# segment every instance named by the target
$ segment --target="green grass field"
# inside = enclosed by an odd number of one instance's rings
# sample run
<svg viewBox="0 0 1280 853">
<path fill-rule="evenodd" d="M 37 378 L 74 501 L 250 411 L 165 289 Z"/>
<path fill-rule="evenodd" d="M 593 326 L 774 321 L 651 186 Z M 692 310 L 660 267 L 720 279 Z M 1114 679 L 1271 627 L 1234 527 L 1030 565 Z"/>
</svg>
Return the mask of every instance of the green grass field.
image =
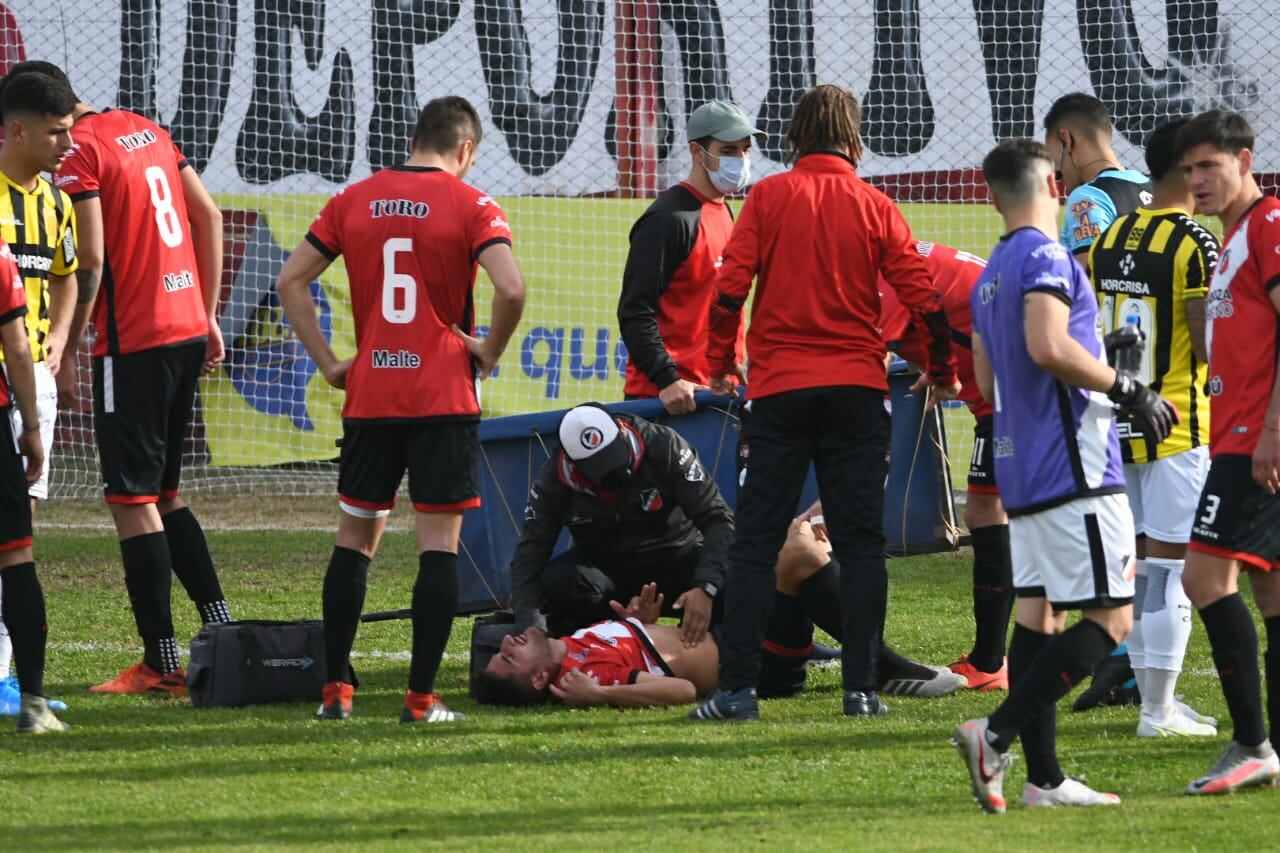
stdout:
<svg viewBox="0 0 1280 853">
<path fill-rule="evenodd" d="M 452 705 L 472 715 L 455 726 L 409 727 L 396 722 L 406 673 L 409 626 L 404 621 L 364 627 L 357 642 L 363 687 L 356 697 L 356 717 L 345 723 L 314 722 L 311 705 L 197 711 L 186 702 L 147 697 L 95 697 L 85 688 L 139 659 L 114 542 L 106 532 L 63 528 L 38 533 L 37 551 L 50 609 L 49 693 L 69 701 L 70 735 L 36 739 L 0 734 L 0 846 L 7 849 L 335 846 L 524 849 L 638 848 L 642 849 L 1077 848 L 1261 849 L 1272 846 L 1280 791 L 1257 791 L 1212 801 L 1190 800 L 1179 792 L 1215 758 L 1227 735 L 1208 742 L 1150 742 L 1134 738 L 1135 709 L 1061 715 L 1063 768 L 1126 798 L 1113 810 L 1035 813 L 1015 808 L 1000 818 L 982 815 L 968 795 L 964 771 L 947 741 L 955 724 L 995 706 L 988 694 L 931 700 L 894 699 L 888 718 L 858 721 L 841 717 L 838 671 L 817 669 L 804 696 L 765 703 L 761 723 L 723 726 L 686 725 L 683 710 L 502 712 L 476 707 L 466 697 L 464 653 L 470 620 L 458 620 L 440 688 Z M 233 607 L 242 618 L 293 618 L 318 615 L 321 577 L 333 537 L 326 530 L 212 532 L 209 538 Z M 904 652 L 931 662 L 946 662 L 970 640 L 968 551 L 893 562 L 888 638 Z M 368 610 L 406 606 L 416 566 L 409 532 L 389 533 L 372 573 Z M 1226 713 L 1198 629 L 1181 686 L 1191 703 L 1203 712 Z M 196 630 L 194 610 L 175 589 L 180 638 Z M 1024 777 L 1019 761 L 1007 786 L 1016 797 Z M 45 523 L 67 519 L 56 503 L 42 515 Z M 105 522 L 105 512 L 95 506 L 82 516 Z M 254 509 L 262 517 L 281 517 L 268 506 Z"/>
</svg>

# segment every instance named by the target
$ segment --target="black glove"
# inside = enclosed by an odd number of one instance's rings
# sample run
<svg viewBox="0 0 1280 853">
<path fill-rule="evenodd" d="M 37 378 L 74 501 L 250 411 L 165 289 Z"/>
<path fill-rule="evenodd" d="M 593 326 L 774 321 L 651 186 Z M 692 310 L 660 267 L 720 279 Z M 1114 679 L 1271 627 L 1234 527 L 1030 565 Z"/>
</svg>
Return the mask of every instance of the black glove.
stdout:
<svg viewBox="0 0 1280 853">
<path fill-rule="evenodd" d="M 1132 417 L 1143 435 L 1148 437 L 1155 443 L 1159 443 L 1169 436 L 1173 428 L 1180 420 L 1178 411 L 1174 406 L 1151 389 L 1129 376 L 1117 373 L 1115 382 L 1107 393 L 1108 398 L 1120 408 L 1121 412 Z"/>
<path fill-rule="evenodd" d="M 1137 348 L 1140 360 L 1143 343 L 1141 332 L 1136 329 L 1125 326 L 1108 333 L 1103 340 L 1108 363 L 1115 367 L 1117 363 L 1117 357 L 1121 351 Z"/>
</svg>

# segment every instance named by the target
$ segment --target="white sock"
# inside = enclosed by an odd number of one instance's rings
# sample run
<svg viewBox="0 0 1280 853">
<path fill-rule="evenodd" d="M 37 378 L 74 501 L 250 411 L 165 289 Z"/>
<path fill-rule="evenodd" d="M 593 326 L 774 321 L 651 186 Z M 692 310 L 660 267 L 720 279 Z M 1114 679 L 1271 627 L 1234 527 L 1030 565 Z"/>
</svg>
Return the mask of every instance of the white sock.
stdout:
<svg viewBox="0 0 1280 853">
<path fill-rule="evenodd" d="M 1182 587 L 1183 560 L 1147 558 L 1148 583 L 1144 606 L 1143 631 L 1150 705 L 1144 694 L 1144 710 L 1157 719 L 1166 719 L 1174 708 L 1174 693 L 1192 628 L 1192 606 Z"/>
</svg>

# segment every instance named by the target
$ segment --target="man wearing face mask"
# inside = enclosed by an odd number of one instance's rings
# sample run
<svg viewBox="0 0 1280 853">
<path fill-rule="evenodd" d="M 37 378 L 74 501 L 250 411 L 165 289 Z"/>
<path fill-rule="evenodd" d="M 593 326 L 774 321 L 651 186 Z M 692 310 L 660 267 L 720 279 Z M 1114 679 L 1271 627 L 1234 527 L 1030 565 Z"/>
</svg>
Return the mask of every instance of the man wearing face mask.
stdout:
<svg viewBox="0 0 1280 853">
<path fill-rule="evenodd" d="M 743 191 L 750 180 L 750 149 L 753 136 L 759 133 L 741 107 L 727 101 L 711 101 L 694 110 L 686 127 L 692 164 L 688 178 L 663 192 L 634 224 L 617 312 L 622 337 L 630 353 L 624 390 L 628 399 L 658 397 L 671 415 L 693 412 L 695 391 L 707 388 L 706 325 L 716 271 L 733 226 L 733 217 L 725 196 Z M 742 360 L 743 347 L 741 333 L 737 342 L 739 364 Z"/>
<path fill-rule="evenodd" d="M 531 488 L 521 537 L 511 562 L 512 605 L 518 630 L 534 624 L 559 635 L 614 616 L 609 600 L 627 602 L 651 581 L 665 592 L 670 614 L 682 616 L 682 642 L 695 646 L 705 635 L 725 578 L 728 546 L 733 537 L 733 514 L 693 448 L 673 430 L 627 414 L 611 414 L 595 403 L 570 409 L 559 426 L 560 447 L 543 466 Z M 557 540 L 566 526 L 572 535 L 571 549 L 551 559 Z"/>
</svg>

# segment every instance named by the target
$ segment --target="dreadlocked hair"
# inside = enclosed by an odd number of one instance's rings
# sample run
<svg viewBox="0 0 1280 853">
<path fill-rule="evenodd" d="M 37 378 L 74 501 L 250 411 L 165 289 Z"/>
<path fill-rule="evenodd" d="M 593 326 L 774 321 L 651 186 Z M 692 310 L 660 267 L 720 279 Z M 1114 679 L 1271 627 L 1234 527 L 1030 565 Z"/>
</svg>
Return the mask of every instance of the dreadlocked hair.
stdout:
<svg viewBox="0 0 1280 853">
<path fill-rule="evenodd" d="M 851 159 L 856 163 L 862 158 L 863 150 L 859 132 L 860 110 L 856 96 L 847 88 L 824 83 L 804 93 L 795 109 L 787 133 L 791 161 L 805 154 L 821 151 L 847 151 Z"/>
</svg>

